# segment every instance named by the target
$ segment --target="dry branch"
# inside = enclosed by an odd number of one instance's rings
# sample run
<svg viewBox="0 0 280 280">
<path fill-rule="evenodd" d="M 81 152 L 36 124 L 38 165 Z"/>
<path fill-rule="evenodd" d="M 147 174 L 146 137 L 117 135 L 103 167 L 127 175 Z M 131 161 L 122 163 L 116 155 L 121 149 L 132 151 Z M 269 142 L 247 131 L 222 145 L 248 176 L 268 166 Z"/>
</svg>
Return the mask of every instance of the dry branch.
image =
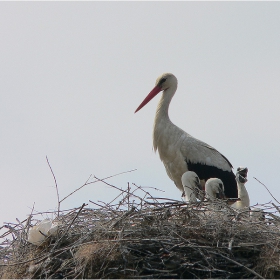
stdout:
<svg viewBox="0 0 280 280">
<path fill-rule="evenodd" d="M 46 159 L 51 172 L 55 183 L 57 197 L 58 209 L 57 214 L 59 217 L 60 209 L 60 204 L 59 193 L 58 188 L 57 181 L 51 166 L 49 162 L 48 158 L 46 155 Z"/>
</svg>

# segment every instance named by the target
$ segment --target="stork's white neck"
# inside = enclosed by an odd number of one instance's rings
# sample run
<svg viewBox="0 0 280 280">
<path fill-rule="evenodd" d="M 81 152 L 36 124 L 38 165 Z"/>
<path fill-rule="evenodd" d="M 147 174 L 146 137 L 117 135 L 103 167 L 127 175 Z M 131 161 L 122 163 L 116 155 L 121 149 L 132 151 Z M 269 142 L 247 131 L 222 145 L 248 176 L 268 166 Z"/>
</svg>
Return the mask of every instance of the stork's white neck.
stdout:
<svg viewBox="0 0 280 280">
<path fill-rule="evenodd" d="M 169 107 L 169 105 L 175 93 L 177 88 L 177 84 L 173 86 L 172 86 L 165 90 L 163 92 L 158 104 L 156 111 L 155 121 L 155 125 L 162 119 L 169 119 L 168 111 Z"/>
<path fill-rule="evenodd" d="M 249 207 L 250 205 L 250 201 L 248 193 L 244 183 L 237 182 L 239 183 L 237 183 L 238 189 L 238 196 L 243 203 L 243 204 L 245 207 Z"/>
<path fill-rule="evenodd" d="M 249 195 L 246 188 L 244 183 L 239 183 L 241 182 L 237 181 L 238 194 L 238 198 L 240 198 L 240 201 L 238 201 L 231 205 L 234 208 L 240 209 L 251 206 L 250 205 L 250 202 Z"/>
<path fill-rule="evenodd" d="M 156 112 L 154 123 L 153 142 L 154 146 L 154 150 L 156 151 L 161 137 L 161 134 L 168 128 L 169 124 L 172 124 L 170 120 L 168 112 L 169 106 L 170 103 L 175 93 L 177 88 L 177 84 L 174 84 L 174 85 L 163 91 L 162 95 L 160 99 L 157 107 Z"/>
</svg>

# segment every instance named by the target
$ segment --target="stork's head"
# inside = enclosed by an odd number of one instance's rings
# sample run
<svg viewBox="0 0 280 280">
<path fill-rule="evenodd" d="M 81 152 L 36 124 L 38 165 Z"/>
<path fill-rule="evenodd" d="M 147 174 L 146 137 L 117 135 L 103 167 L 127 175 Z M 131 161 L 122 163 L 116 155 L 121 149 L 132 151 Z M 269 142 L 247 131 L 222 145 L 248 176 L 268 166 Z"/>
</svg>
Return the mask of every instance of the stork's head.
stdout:
<svg viewBox="0 0 280 280">
<path fill-rule="evenodd" d="M 244 184 L 248 181 L 247 178 L 248 168 L 244 167 L 238 167 L 237 170 L 236 177 L 236 181 L 241 183 Z"/>
<path fill-rule="evenodd" d="M 155 87 L 152 90 L 143 101 L 136 110 L 135 113 L 141 109 L 143 107 L 152 99 L 161 91 L 167 90 L 169 88 L 173 87 L 174 89 L 173 93 L 175 93 L 175 91 L 177 87 L 177 79 L 173 74 L 169 73 L 165 73 L 163 74 L 157 78 Z"/>
<path fill-rule="evenodd" d="M 155 86 L 160 88 L 162 90 L 160 91 L 165 90 L 172 86 L 177 85 L 177 78 L 171 73 L 165 73 L 163 74 L 157 78 Z"/>
<path fill-rule="evenodd" d="M 192 202 L 196 202 L 196 198 L 198 198 L 200 199 L 199 193 L 202 188 L 200 182 L 200 180 L 198 176 L 195 172 L 191 171 L 188 171 L 183 174 L 181 179 L 184 190 L 182 197 L 185 197 L 186 200 Z"/>
<path fill-rule="evenodd" d="M 209 199 L 214 199 L 216 198 L 223 199 L 225 198 L 224 189 L 224 185 L 222 181 L 220 179 L 216 178 L 211 178 L 207 180 L 205 186 L 206 197 Z"/>
</svg>

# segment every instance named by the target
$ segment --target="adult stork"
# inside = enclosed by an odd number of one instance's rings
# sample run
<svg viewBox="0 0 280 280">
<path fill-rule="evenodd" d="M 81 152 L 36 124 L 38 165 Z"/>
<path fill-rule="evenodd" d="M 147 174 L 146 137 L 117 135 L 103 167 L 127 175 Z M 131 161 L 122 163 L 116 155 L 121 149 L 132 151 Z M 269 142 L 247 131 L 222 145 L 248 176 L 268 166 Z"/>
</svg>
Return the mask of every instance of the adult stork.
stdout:
<svg viewBox="0 0 280 280">
<path fill-rule="evenodd" d="M 160 158 L 163 162 L 167 173 L 170 178 L 181 191 L 183 191 L 183 186 L 181 180 L 182 174 L 187 171 L 194 171 L 199 177 L 202 182 L 210 178 L 220 178 L 224 184 L 226 197 L 233 198 L 238 198 L 237 185 L 234 174 L 232 171 L 232 166 L 228 159 L 211 146 L 193 137 L 175 125 L 171 122 L 168 113 L 169 105 L 177 89 L 177 79 L 172 73 L 163 73 L 156 81 L 156 85 L 139 106 L 136 110 L 135 113 L 143 107 L 160 92 L 163 91 L 162 95 L 158 104 L 155 117 L 153 135 L 153 141 L 154 151 L 158 150 Z"/>
</svg>

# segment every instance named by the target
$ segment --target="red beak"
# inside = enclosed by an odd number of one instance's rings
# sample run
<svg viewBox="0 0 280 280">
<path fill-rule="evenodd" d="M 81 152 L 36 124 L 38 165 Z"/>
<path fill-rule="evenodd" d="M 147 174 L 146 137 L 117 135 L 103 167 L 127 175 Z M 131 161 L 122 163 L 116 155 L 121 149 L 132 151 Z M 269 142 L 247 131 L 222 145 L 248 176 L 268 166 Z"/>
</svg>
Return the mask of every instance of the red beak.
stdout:
<svg viewBox="0 0 280 280">
<path fill-rule="evenodd" d="M 162 90 L 159 86 L 155 86 L 152 90 L 143 101 L 136 110 L 135 113 L 141 109 L 143 107 Z"/>
</svg>

